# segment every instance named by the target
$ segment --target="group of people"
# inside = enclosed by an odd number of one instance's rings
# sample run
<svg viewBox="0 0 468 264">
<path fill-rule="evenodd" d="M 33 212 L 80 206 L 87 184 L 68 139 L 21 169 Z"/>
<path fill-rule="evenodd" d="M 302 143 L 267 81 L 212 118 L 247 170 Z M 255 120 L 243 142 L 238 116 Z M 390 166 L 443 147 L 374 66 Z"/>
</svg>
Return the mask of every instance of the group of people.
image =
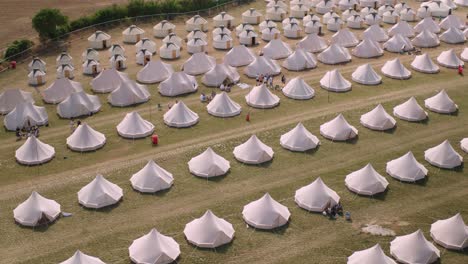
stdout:
<svg viewBox="0 0 468 264">
<path fill-rule="evenodd" d="M 78 126 L 81 125 L 81 120 L 77 120 L 76 123 L 76 125 L 74 119 L 71 119 L 69 124 L 70 126 L 70 130 L 72 134 Z"/>
<path fill-rule="evenodd" d="M 266 84 L 267 87 L 274 90 L 281 89 L 278 84 L 275 87 L 274 82 L 274 76 L 272 75 L 267 74 L 265 75 L 261 74 L 256 76 L 256 85 Z M 281 78 L 282 86 L 284 87 L 286 83 L 286 78 L 284 74 L 283 74 Z"/>
<path fill-rule="evenodd" d="M 203 104 L 205 102 L 209 102 L 216 96 L 216 92 L 213 90 L 211 93 L 211 95 L 206 95 L 206 94 L 202 92 L 200 96 L 200 100 Z"/>
<path fill-rule="evenodd" d="M 331 219 L 335 219 L 337 216 L 338 215 L 343 215 L 343 208 L 340 202 L 332 206 L 331 207 L 330 201 L 323 212 L 323 215 L 327 216 Z M 349 214 L 348 211 L 347 214 Z M 347 217 L 348 219 L 348 216 Z"/>
<path fill-rule="evenodd" d="M 219 88 L 221 91 L 230 92 L 233 85 L 232 81 L 231 83 L 227 78 L 220 86 Z"/>
<path fill-rule="evenodd" d="M 34 135 L 35 137 L 39 137 L 39 127 L 35 125 L 31 126 L 30 124 L 28 125 L 23 127 L 22 129 L 18 128 L 17 128 L 15 133 L 17 140 L 18 141 L 24 138 L 30 137 L 30 136 Z"/>
</svg>

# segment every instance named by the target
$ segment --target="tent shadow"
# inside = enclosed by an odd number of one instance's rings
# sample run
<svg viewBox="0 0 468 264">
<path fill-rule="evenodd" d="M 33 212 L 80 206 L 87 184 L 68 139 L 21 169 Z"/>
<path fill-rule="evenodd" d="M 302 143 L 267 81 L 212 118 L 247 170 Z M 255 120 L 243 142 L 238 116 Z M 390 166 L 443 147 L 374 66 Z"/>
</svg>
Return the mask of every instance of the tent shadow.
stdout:
<svg viewBox="0 0 468 264">
<path fill-rule="evenodd" d="M 272 163 L 274 158 L 271 159 L 271 160 L 264 162 L 260 164 L 256 164 L 256 166 L 264 168 L 268 168 L 270 167 Z"/>
<path fill-rule="evenodd" d="M 351 144 L 353 145 L 357 144 L 357 143 L 359 139 L 359 135 L 356 135 L 356 136 L 352 138 L 345 141 L 343 141 L 347 144 Z"/>
<path fill-rule="evenodd" d="M 191 243 L 186 239 L 187 244 L 193 248 L 194 248 L 201 251 L 219 253 L 224 254 L 228 253 L 228 252 L 232 245 L 234 240 L 235 240 L 235 236 L 229 243 L 225 244 L 222 245 L 215 248 L 206 248 L 198 247 L 195 245 L 194 245 Z"/>
<path fill-rule="evenodd" d="M 449 249 L 443 248 L 448 251 L 456 254 L 468 256 L 468 248 L 464 248 L 463 250 L 459 250 Z"/>
<path fill-rule="evenodd" d="M 314 215 L 315 215 L 328 218 L 328 220 L 332 221 L 336 221 L 340 215 L 336 215 L 338 216 L 333 218 L 331 217 L 326 216 L 321 212 L 311 211 L 306 209 L 299 206 L 300 210 L 307 213 L 307 214 Z"/>
<path fill-rule="evenodd" d="M 458 173 L 462 173 L 464 169 L 464 163 L 460 163 L 462 164 L 458 166 L 453 168 L 443 168 L 436 166 L 432 164 L 430 165 L 433 167 L 443 171 L 452 171 Z"/>
<path fill-rule="evenodd" d="M 90 211 L 101 213 L 109 213 L 115 209 L 115 208 L 119 207 L 120 203 L 123 202 L 123 197 L 121 200 L 114 204 L 99 208 L 89 208 L 84 206 L 80 204 L 79 204 L 84 210 L 88 211 L 92 212 Z"/>
<path fill-rule="evenodd" d="M 47 222 L 34 226 L 26 226 L 14 221 L 15 224 L 22 229 L 28 229 L 33 231 L 34 232 L 38 232 L 42 233 L 47 231 L 51 225 L 52 225 L 61 218 L 60 216 L 55 219 L 55 220 L 51 222 Z"/>
<path fill-rule="evenodd" d="M 428 125 L 430 121 L 429 115 L 426 119 L 425 119 L 414 123 L 418 123 L 424 125 Z"/>
<path fill-rule="evenodd" d="M 163 197 L 169 192 L 172 187 L 167 189 L 156 191 L 158 192 L 142 192 L 134 189 L 134 191 L 140 194 L 140 195 L 147 196 L 154 196 Z"/>
<path fill-rule="evenodd" d="M 200 179 L 201 180 L 212 182 L 219 182 L 221 181 L 228 176 L 231 172 L 231 170 L 230 170 L 225 173 L 225 174 L 217 176 L 211 177 L 201 177 L 191 174 L 193 176 Z"/>
<path fill-rule="evenodd" d="M 389 129 L 382 131 L 383 133 L 388 134 L 394 134 L 397 129 L 397 125 L 395 125 L 395 126 L 390 129 Z"/>
<path fill-rule="evenodd" d="M 425 178 L 412 182 L 408 181 L 404 181 L 391 177 L 393 179 L 396 181 L 397 181 L 402 184 L 406 184 L 410 185 L 413 184 L 419 186 L 426 186 L 428 181 L 429 181 L 429 177 L 427 174 Z"/>
<path fill-rule="evenodd" d="M 248 225 L 248 228 L 252 228 L 253 229 L 257 232 L 273 233 L 276 234 L 280 235 L 284 235 L 284 234 L 286 230 L 289 226 L 289 224 L 291 220 L 291 217 L 288 222 L 282 226 L 271 229 L 262 229 L 256 228 L 250 225 Z"/>
<path fill-rule="evenodd" d="M 310 149 L 303 152 L 304 153 L 308 155 L 312 155 L 314 154 L 320 149 L 321 145 L 320 144 L 315 147 L 317 148 Z"/>
<path fill-rule="evenodd" d="M 386 190 L 383 192 L 377 194 L 371 195 L 364 195 L 356 193 L 350 190 L 349 191 L 349 192 L 362 198 L 374 199 L 378 200 L 383 201 L 385 200 L 387 195 L 390 188 L 390 187 L 387 186 Z"/>
</svg>

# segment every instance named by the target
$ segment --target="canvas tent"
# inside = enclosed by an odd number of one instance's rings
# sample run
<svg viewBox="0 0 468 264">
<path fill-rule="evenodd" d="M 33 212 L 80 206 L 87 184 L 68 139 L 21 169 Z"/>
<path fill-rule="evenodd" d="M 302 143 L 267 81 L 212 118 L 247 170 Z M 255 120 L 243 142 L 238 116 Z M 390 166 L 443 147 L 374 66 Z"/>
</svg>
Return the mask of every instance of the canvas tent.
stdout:
<svg viewBox="0 0 468 264">
<path fill-rule="evenodd" d="M 181 47 L 176 44 L 172 42 L 168 42 L 166 43 L 165 43 L 160 47 L 159 52 L 160 58 L 165 59 L 172 60 L 176 59 L 180 57 L 180 53 Z"/>
<path fill-rule="evenodd" d="M 362 195 L 366 195 L 371 196 L 385 191 L 389 183 L 385 178 L 376 171 L 370 163 L 363 168 L 359 170 L 353 172 L 347 175 L 345 179 L 345 184 L 347 188 L 356 193 Z"/>
<path fill-rule="evenodd" d="M 65 118 L 73 118 L 88 115 L 92 115 L 98 112 L 101 108 L 101 104 L 98 96 L 86 94 L 83 90 L 78 92 L 74 92 L 69 95 L 66 99 L 57 105 L 57 113 L 60 117 Z"/>
<path fill-rule="evenodd" d="M 108 93 L 113 91 L 118 88 L 121 84 L 121 83 L 125 81 L 129 81 L 129 78 L 127 74 L 119 72 L 115 69 L 105 69 L 97 76 L 91 81 L 91 87 L 93 91 L 93 92 L 100 93 Z"/>
<path fill-rule="evenodd" d="M 272 20 L 267 18 L 268 19 L 266 19 L 259 24 L 259 30 L 262 31 L 267 28 L 274 27 L 272 28 L 277 28 L 277 24 Z"/>
<path fill-rule="evenodd" d="M 105 207 L 116 204 L 122 199 L 123 195 L 123 191 L 120 187 L 104 178 L 102 175 L 97 175 L 91 182 L 79 190 L 78 195 L 78 199 L 79 203 L 85 207 L 97 209 Z"/>
<path fill-rule="evenodd" d="M 328 47 L 328 45 L 325 39 L 321 37 L 316 34 L 312 33 L 307 35 L 301 40 L 297 43 L 296 48 L 301 48 L 308 52 L 315 53 L 320 52 L 324 50 Z"/>
<path fill-rule="evenodd" d="M 325 64 L 338 64 L 347 62 L 351 61 L 351 56 L 348 50 L 345 48 L 337 44 L 331 44 L 331 45 L 317 56 L 318 60 Z"/>
<path fill-rule="evenodd" d="M 32 61 L 28 64 L 28 69 L 29 71 L 38 70 L 45 72 L 46 70 L 46 62 L 45 62 L 41 59 L 37 57 L 33 57 Z"/>
<path fill-rule="evenodd" d="M 35 191 L 33 191 L 29 198 L 15 208 L 13 212 L 15 221 L 20 224 L 24 226 L 28 226 L 32 227 L 53 222 L 60 216 L 61 210 L 61 206 L 56 201 L 49 199 L 45 198 Z"/>
<path fill-rule="evenodd" d="M 336 141 L 345 141 L 354 138 L 358 135 L 358 131 L 355 127 L 350 125 L 346 120 L 342 114 L 340 114 L 330 121 L 325 123 L 320 126 L 320 134 L 324 137 L 331 140 Z"/>
<path fill-rule="evenodd" d="M 269 27 L 262 30 L 261 31 L 261 38 L 265 41 L 270 41 L 275 39 L 279 39 L 281 37 L 281 33 L 280 30 L 275 27 Z"/>
<path fill-rule="evenodd" d="M 72 257 L 58 264 L 105 264 L 104 262 L 99 259 L 99 258 L 84 254 L 79 250 L 77 250 Z"/>
<path fill-rule="evenodd" d="M 207 210 L 203 216 L 199 218 L 193 220 L 187 224 L 184 229 L 184 234 L 189 243 L 201 248 L 215 248 L 231 242 L 234 237 L 235 232 L 232 224 L 223 219 L 216 216 L 211 210 Z"/>
<path fill-rule="evenodd" d="M 130 139 L 142 138 L 153 134 L 154 130 L 154 125 L 150 122 L 144 119 L 140 116 L 138 112 L 134 111 L 126 114 L 123 120 L 118 124 L 116 128 L 119 135 L 125 138 L 132 138 Z"/>
<path fill-rule="evenodd" d="M 389 37 L 388 36 L 384 29 L 383 29 L 379 26 L 381 25 L 375 24 L 365 30 L 362 35 L 362 39 L 371 39 L 378 42 L 382 42 L 387 41 Z"/>
<path fill-rule="evenodd" d="M 289 56 L 284 61 L 282 64 L 283 67 L 291 71 L 299 71 L 308 69 L 312 69 L 316 67 L 317 67 L 317 63 L 312 53 L 307 52 L 301 48 L 297 47 L 295 51 Z"/>
<path fill-rule="evenodd" d="M 276 107 L 279 104 L 280 100 L 278 96 L 274 94 L 267 88 L 265 84 L 261 84 L 261 85 L 253 87 L 250 91 L 245 97 L 246 103 L 250 106 L 257 108 L 264 109 Z"/>
<path fill-rule="evenodd" d="M 194 92 L 198 90 L 198 84 L 195 77 L 187 74 L 184 72 L 173 72 L 166 80 L 160 83 L 159 88 L 159 93 L 164 96 L 169 96 L 171 97 Z"/>
<path fill-rule="evenodd" d="M 418 103 L 414 97 L 412 97 L 403 103 L 394 107 L 393 112 L 394 115 L 399 118 L 406 121 L 415 122 L 421 121 L 427 119 L 427 113 L 423 109 Z"/>
<path fill-rule="evenodd" d="M 458 107 L 448 95 L 444 89 L 437 94 L 425 100 L 425 107 L 434 112 L 444 114 L 449 114 L 457 111 Z"/>
<path fill-rule="evenodd" d="M 457 250 L 462 250 L 468 246 L 468 226 L 466 226 L 460 213 L 457 214 L 447 219 L 439 220 L 435 222 L 431 225 L 430 234 L 436 243 L 448 249 Z"/>
<path fill-rule="evenodd" d="M 294 199 L 297 205 L 302 208 L 308 211 L 321 213 L 328 208 L 326 207 L 332 207 L 336 205 L 340 202 L 340 196 L 334 191 L 325 184 L 319 176 L 315 181 L 308 185 L 296 190 Z"/>
<path fill-rule="evenodd" d="M 223 34 L 220 34 L 213 36 L 213 46 L 215 49 L 226 50 L 231 49 L 231 48 L 233 45 L 233 40 L 231 36 L 227 34 L 221 33 Z"/>
<path fill-rule="evenodd" d="M 133 263 L 144 264 L 166 264 L 173 263 L 179 257 L 180 253 L 180 247 L 178 243 L 171 237 L 163 235 L 153 228 L 149 233 L 133 241 L 129 248 L 129 254 L 130 258 Z"/>
<path fill-rule="evenodd" d="M 69 65 L 73 66 L 73 58 L 66 52 L 61 52 L 56 59 L 56 63 L 57 67 L 61 65 Z"/>
<path fill-rule="evenodd" d="M 112 44 L 110 48 L 108 49 L 110 56 L 108 57 L 112 57 L 116 55 L 121 55 L 123 58 L 125 55 L 125 51 L 124 47 L 123 47 L 119 44 Z"/>
<path fill-rule="evenodd" d="M 255 228 L 268 230 L 280 227 L 284 225 L 289 221 L 290 213 L 287 207 L 279 203 L 275 200 L 267 193 L 263 197 L 244 206 L 242 213 L 244 221 L 251 226 Z"/>
<path fill-rule="evenodd" d="M 411 38 L 409 37 L 414 37 L 414 31 L 410 24 L 409 23 L 405 21 L 399 21 L 398 23 L 391 27 L 388 31 L 389 36 L 393 36 L 397 34 L 399 34 L 405 37 Z"/>
<path fill-rule="evenodd" d="M 249 77 L 254 78 L 261 75 L 276 75 L 280 74 L 281 70 L 281 68 L 277 63 L 275 60 L 272 60 L 264 56 L 258 56 L 244 69 L 244 73 Z"/>
<path fill-rule="evenodd" d="M 284 36 L 287 38 L 294 39 L 301 38 L 303 35 L 303 30 L 301 26 L 297 23 L 288 23 L 287 25 L 283 26 L 283 28 Z"/>
<path fill-rule="evenodd" d="M 431 32 L 428 30 L 424 30 L 416 36 L 412 41 L 412 44 L 417 47 L 428 48 L 435 47 L 439 45 L 440 45 L 440 43 L 439 39 L 436 34 Z"/>
<path fill-rule="evenodd" d="M 404 66 L 400 61 L 398 57 L 394 59 L 386 62 L 382 68 L 381 69 L 382 73 L 387 77 L 395 79 L 401 79 L 399 80 L 405 79 L 409 79 L 411 76 L 411 72 L 407 69 Z"/>
<path fill-rule="evenodd" d="M 136 54 L 136 62 L 138 65 L 142 65 L 144 66 L 149 62 L 151 61 L 152 57 L 152 53 L 149 51 L 145 49 L 140 49 Z"/>
<path fill-rule="evenodd" d="M 250 9 L 242 13 L 242 22 L 244 23 L 248 23 L 254 25 L 255 25 L 259 24 L 263 16 L 263 15 L 254 8 L 248 8 Z"/>
<path fill-rule="evenodd" d="M 401 236 L 397 236 L 394 240 L 390 242 L 390 252 L 393 257 L 398 261 L 402 263 L 412 263 L 429 264 L 434 262 L 438 260 L 440 256 L 440 251 L 433 244 L 426 240 L 421 230 L 417 230 L 416 232 L 407 235 Z"/>
<path fill-rule="evenodd" d="M 295 128 L 284 134 L 280 138 L 280 142 L 281 146 L 289 150 L 294 151 L 302 152 L 313 149 L 317 148 L 320 144 L 319 139 L 305 128 L 302 123 L 298 123 Z"/>
<path fill-rule="evenodd" d="M 439 36 L 440 40 L 446 43 L 452 44 L 456 44 L 463 43 L 466 41 L 466 37 L 464 33 L 459 29 L 455 27 L 451 27 Z"/>
<path fill-rule="evenodd" d="M 208 46 L 208 43 L 204 40 L 200 38 L 193 38 L 187 42 L 187 52 L 191 54 L 200 53 L 205 52 Z"/>
<path fill-rule="evenodd" d="M 169 64 L 165 63 L 160 60 L 156 60 L 158 61 L 149 61 L 144 68 L 140 70 L 137 74 L 137 80 L 142 83 L 149 84 L 151 84 L 161 82 L 169 78 L 174 71 L 171 64 Z"/>
<path fill-rule="evenodd" d="M 33 86 L 38 86 L 44 84 L 46 81 L 46 74 L 44 71 L 37 69 L 33 70 L 31 70 L 28 75 L 28 83 Z"/>
<path fill-rule="evenodd" d="M 151 159 L 141 170 L 134 174 L 132 176 L 130 180 L 133 188 L 138 191 L 144 193 L 152 193 L 157 192 L 163 190 L 169 189 L 173 184 L 174 179 L 172 174 L 159 166 Z"/>
<path fill-rule="evenodd" d="M 229 171 L 230 167 L 230 162 L 221 156 L 215 153 L 209 146 L 204 152 L 197 156 L 192 158 L 188 163 L 189 170 L 193 175 L 204 178 L 208 178 L 220 176 L 225 175 Z"/>
<path fill-rule="evenodd" d="M 323 26 L 320 22 L 319 20 L 313 20 L 305 23 L 304 28 L 306 34 L 319 34 L 322 32 L 322 28 Z"/>
<path fill-rule="evenodd" d="M 464 29 L 464 22 L 461 18 L 454 14 L 450 14 L 452 15 L 449 15 L 441 21 L 439 25 L 442 29 L 447 30 L 452 27 L 454 27 L 460 29 Z"/>
<path fill-rule="evenodd" d="M 464 62 L 458 58 L 458 57 L 452 48 L 448 50 L 444 51 L 437 57 L 437 62 L 442 66 L 449 68 L 458 68 L 461 64 L 463 67 L 464 63 Z"/>
<path fill-rule="evenodd" d="M 110 93 L 108 97 L 108 101 L 112 106 L 123 107 L 129 106 L 146 102 L 150 99 L 150 94 L 146 86 L 138 84 L 136 82 L 128 80 L 123 80 L 117 88 Z"/>
<path fill-rule="evenodd" d="M 343 47 L 347 48 L 356 46 L 359 42 L 359 41 L 355 35 L 350 31 L 348 29 L 344 28 L 345 29 L 341 29 L 336 33 L 332 36 L 331 43 L 333 44 L 337 44 Z"/>
<path fill-rule="evenodd" d="M 55 151 L 54 147 L 44 143 L 38 139 L 33 135 L 31 135 L 20 148 L 17 149 L 15 153 L 15 157 L 18 163 L 29 166 L 42 164 L 52 160 L 55 155 Z"/>
<path fill-rule="evenodd" d="M 163 20 L 161 21 L 153 27 L 153 33 L 154 37 L 159 38 L 164 38 L 175 31 L 176 26 L 170 22 L 166 20 Z"/>
<path fill-rule="evenodd" d="M 142 39 L 143 35 L 145 32 L 144 30 L 140 28 L 135 25 L 131 25 L 122 32 L 123 38 L 123 42 L 125 43 L 129 43 L 134 44 L 138 42 Z"/>
<path fill-rule="evenodd" d="M 209 71 L 215 67 L 216 63 L 216 59 L 213 57 L 206 54 L 202 52 L 199 52 L 194 54 L 183 64 L 182 68 L 184 72 L 188 74 L 193 76 L 203 74 Z"/>
<path fill-rule="evenodd" d="M 224 59 L 223 58 L 224 62 L 225 63 L 233 67 L 239 67 L 248 65 L 254 61 L 255 60 L 255 56 L 253 52 L 245 46 L 243 45 L 238 45 L 233 47 L 230 51 L 225 54 Z"/>
<path fill-rule="evenodd" d="M 46 109 L 43 107 L 36 106 L 31 102 L 26 102 L 22 103 L 18 103 L 13 110 L 6 115 L 4 119 L 4 125 L 7 130 L 14 131 L 18 128 L 21 129 L 25 127 L 32 126 L 39 126 L 44 125 L 48 123 L 48 117 Z"/>
<path fill-rule="evenodd" d="M 124 55 L 116 54 L 117 55 L 112 55 L 109 60 L 109 62 L 112 68 L 121 71 L 119 70 L 123 70 L 127 68 L 126 60 L 127 60 L 125 56 Z"/>
<path fill-rule="evenodd" d="M 63 79 L 58 79 L 52 84 L 42 92 L 44 102 L 52 104 L 56 104 L 61 102 L 67 98 L 68 96 L 74 92 L 78 92 L 83 90 L 82 85 L 78 82 L 72 81 L 66 78 L 61 78 Z"/>
<path fill-rule="evenodd" d="M 438 145 L 434 147 L 428 149 L 424 152 L 425 160 L 431 164 L 437 167 L 445 169 L 452 169 L 459 166 L 463 163 L 463 157 L 456 152 L 453 148 L 448 140 L 445 141 Z"/>
<path fill-rule="evenodd" d="M 468 62 L 468 47 L 466 48 L 465 48 L 461 54 L 461 56 L 460 56 L 462 60 Z"/>
<path fill-rule="evenodd" d="M 186 21 L 186 29 L 188 32 L 193 31 L 197 29 L 203 31 L 207 31 L 208 29 L 207 27 L 208 23 L 204 18 L 199 15 L 195 15 Z"/>
<path fill-rule="evenodd" d="M 288 44 L 279 39 L 273 39 L 267 44 L 262 48 L 263 55 L 271 59 L 277 60 L 278 59 L 282 59 L 288 57 L 292 52 L 292 50 Z"/>
<path fill-rule="evenodd" d="M 202 83 L 210 87 L 218 87 L 226 81 L 229 83 L 235 83 L 239 82 L 240 78 L 240 76 L 237 71 L 237 69 L 228 65 L 224 63 L 220 63 L 222 64 L 217 64 L 209 71 L 204 74 L 202 78 Z"/>
<path fill-rule="evenodd" d="M 411 64 L 411 68 L 419 72 L 432 74 L 433 73 L 438 73 L 440 69 L 439 68 L 431 59 L 428 54 L 429 53 L 424 53 L 424 54 L 416 56 Z"/>
<path fill-rule="evenodd" d="M 219 94 L 216 95 L 206 107 L 209 114 L 210 114 L 217 117 L 230 117 L 235 116 L 240 114 L 241 110 L 241 106 L 230 98 L 227 93 L 223 91 Z"/>
<path fill-rule="evenodd" d="M 357 57 L 362 58 L 369 58 L 378 57 L 383 55 L 383 49 L 381 48 L 379 43 L 373 40 L 369 39 L 365 39 L 359 43 L 352 51 L 352 54 Z"/>
<path fill-rule="evenodd" d="M 365 65 L 361 65 L 358 67 L 356 69 L 352 74 L 352 80 L 360 84 L 369 85 L 377 85 L 381 83 L 382 81 L 382 77 L 378 74 L 375 71 L 370 64 L 363 64 Z"/>
<path fill-rule="evenodd" d="M 166 46 L 168 43 L 172 43 L 181 48 L 178 49 L 182 49 L 183 39 L 175 34 L 176 33 L 171 33 L 167 35 L 162 41 L 164 45 L 162 46 Z"/>
<path fill-rule="evenodd" d="M 222 25 L 228 28 L 230 28 L 235 25 L 234 24 L 235 18 L 229 14 L 223 11 L 217 15 L 213 17 L 213 22 L 214 26 L 218 27 Z"/>
<path fill-rule="evenodd" d="M 420 163 L 416 160 L 412 152 L 410 151 L 404 155 L 396 159 L 387 162 L 386 169 L 387 174 L 398 180 L 406 182 L 415 182 L 425 178 L 428 172 L 428 170 Z"/>
<path fill-rule="evenodd" d="M 326 90 L 334 92 L 345 92 L 350 91 L 352 86 L 351 83 L 342 76 L 338 69 L 333 69 L 333 70 L 326 72 L 326 74 L 321 78 L 320 83 L 321 87 Z"/>
<path fill-rule="evenodd" d="M 92 48 L 87 48 L 82 54 L 82 61 L 85 62 L 88 60 L 94 60 L 99 61 L 99 52 L 96 50 Z"/>
<path fill-rule="evenodd" d="M 247 141 L 242 144 L 235 147 L 233 153 L 236 159 L 241 162 L 248 164 L 260 164 L 272 160 L 274 153 L 271 147 L 267 146 L 262 142 L 253 134 Z"/>
<path fill-rule="evenodd" d="M 258 34 L 252 29 L 247 29 L 245 30 L 238 34 L 239 43 L 242 45 L 251 46 L 257 45 L 258 43 Z"/>
<path fill-rule="evenodd" d="M 26 92 L 19 89 L 7 89 L 0 93 L 0 114 L 7 114 L 13 110 L 18 104 L 29 102 L 33 104 L 34 104 L 34 100 L 31 92 Z"/>
<path fill-rule="evenodd" d="M 90 48 L 97 49 L 105 49 L 111 46 L 111 36 L 104 32 L 101 31 L 97 31 L 94 33 L 89 37 L 88 38 L 88 44 Z"/>
<path fill-rule="evenodd" d="M 298 100 L 305 100 L 310 99 L 314 97 L 315 93 L 314 89 L 307 84 L 301 77 L 295 77 L 290 80 L 285 86 L 282 90 L 282 93 L 287 97 Z"/>
<path fill-rule="evenodd" d="M 391 129 L 395 127 L 396 123 L 395 119 L 387 113 L 381 104 L 379 104 L 372 110 L 362 115 L 361 114 L 360 122 L 362 125 L 368 128 L 373 130 L 382 131 Z"/>
<path fill-rule="evenodd" d="M 409 38 L 405 37 L 400 34 L 396 34 L 391 38 L 383 44 L 383 48 L 389 52 L 400 53 L 400 52 L 413 50 L 414 48 Z"/>
<path fill-rule="evenodd" d="M 181 101 L 172 106 L 170 110 L 165 113 L 163 117 L 164 119 L 164 123 L 169 126 L 179 128 L 185 127 L 189 127 L 194 125 L 199 122 L 199 117 L 196 113 L 191 110 Z"/>
<path fill-rule="evenodd" d="M 56 70 L 57 78 L 57 79 L 64 78 L 72 79 L 76 76 L 74 76 L 74 72 L 75 68 L 71 65 L 67 64 L 63 64 L 63 65 L 58 66 Z"/>
<path fill-rule="evenodd" d="M 460 141 L 460 146 L 462 150 L 468 153 L 468 138 L 465 138 Z"/>
<path fill-rule="evenodd" d="M 420 33 L 424 31 L 425 30 L 427 30 L 431 32 L 436 34 L 440 33 L 440 26 L 435 22 L 433 18 L 429 16 L 422 19 L 419 23 L 414 26 L 414 30 L 416 33 Z"/>
<path fill-rule="evenodd" d="M 103 147 L 106 142 L 106 138 L 105 135 L 97 131 L 92 128 L 86 123 L 82 123 L 82 124 L 78 126 L 75 130 L 66 140 L 67 145 L 70 149 L 74 151 L 81 152 L 93 151 Z"/>
<path fill-rule="evenodd" d="M 95 75 L 101 72 L 101 70 L 100 63 L 97 61 L 92 59 L 88 59 L 90 60 L 85 61 L 82 65 L 83 74 L 88 75 Z"/>
<path fill-rule="evenodd" d="M 370 263 L 391 264 L 396 264 L 396 262 L 392 259 L 390 257 L 386 256 L 379 244 L 376 244 L 376 245 L 370 248 L 364 250 L 352 252 L 354 253 L 349 257 L 348 258 L 347 264 L 353 264 Z"/>
</svg>

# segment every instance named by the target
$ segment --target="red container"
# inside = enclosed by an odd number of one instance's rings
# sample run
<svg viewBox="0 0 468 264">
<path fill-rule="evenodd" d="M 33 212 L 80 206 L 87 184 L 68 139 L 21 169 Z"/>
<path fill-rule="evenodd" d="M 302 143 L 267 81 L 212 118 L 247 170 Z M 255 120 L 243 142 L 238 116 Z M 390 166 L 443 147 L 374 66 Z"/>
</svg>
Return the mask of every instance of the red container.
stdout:
<svg viewBox="0 0 468 264">
<path fill-rule="evenodd" d="M 12 69 L 16 69 L 17 63 L 16 61 L 11 61 L 10 64 L 10 68 Z"/>
<path fill-rule="evenodd" d="M 152 134 L 151 139 L 153 145 L 158 145 L 159 140 L 158 135 L 153 135 Z"/>
</svg>

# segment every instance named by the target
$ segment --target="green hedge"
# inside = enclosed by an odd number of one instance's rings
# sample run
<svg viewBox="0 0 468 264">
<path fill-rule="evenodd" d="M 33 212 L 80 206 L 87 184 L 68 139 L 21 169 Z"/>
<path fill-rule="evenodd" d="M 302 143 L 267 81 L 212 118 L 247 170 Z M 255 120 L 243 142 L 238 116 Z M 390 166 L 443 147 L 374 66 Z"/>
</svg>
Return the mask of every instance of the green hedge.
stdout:
<svg viewBox="0 0 468 264">
<path fill-rule="evenodd" d="M 7 49 L 4 55 L 4 58 L 13 59 L 15 59 L 21 55 L 18 55 L 18 54 L 23 52 L 32 47 L 35 44 L 31 41 L 26 39 L 21 39 L 23 40 L 16 40 L 12 43 L 8 45 Z"/>
</svg>

